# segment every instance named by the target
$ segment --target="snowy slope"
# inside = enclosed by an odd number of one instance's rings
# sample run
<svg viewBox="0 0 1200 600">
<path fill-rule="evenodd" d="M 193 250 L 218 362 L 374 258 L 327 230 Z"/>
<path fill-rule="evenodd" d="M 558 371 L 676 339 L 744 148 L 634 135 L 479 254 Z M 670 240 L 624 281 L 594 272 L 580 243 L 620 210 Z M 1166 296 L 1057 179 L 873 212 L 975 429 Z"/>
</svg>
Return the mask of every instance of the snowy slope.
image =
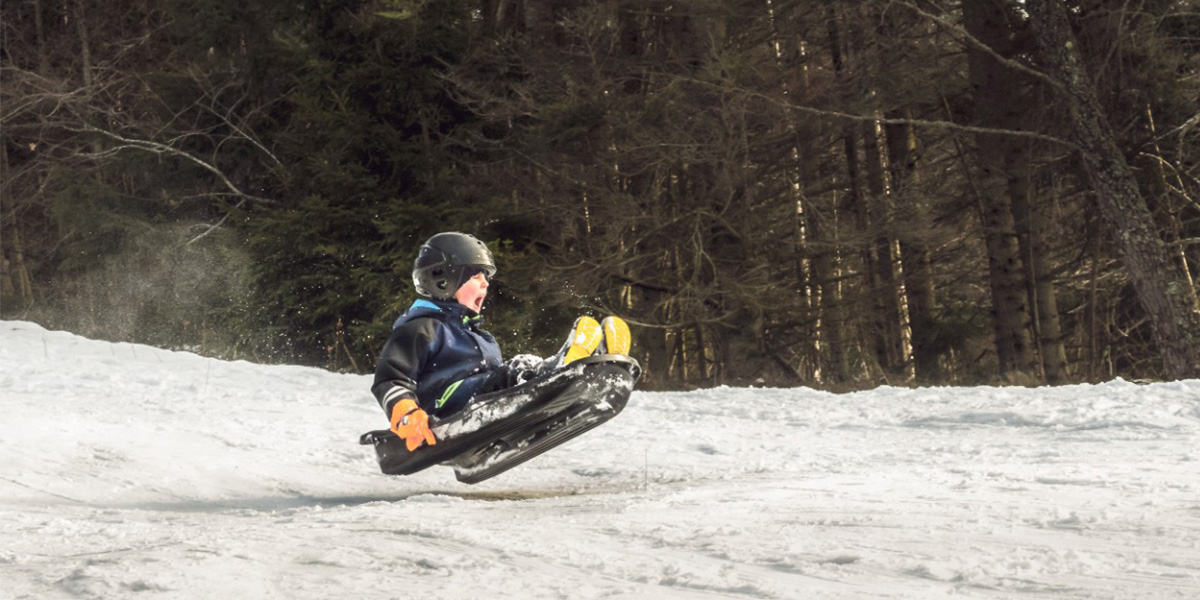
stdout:
<svg viewBox="0 0 1200 600">
<path fill-rule="evenodd" d="M 196 598 L 572 598 L 1200 598 L 1200 380 L 1142 386 L 1124 382 L 1042 389 L 988 388 L 883 389 L 838 396 L 805 389 L 716 389 L 692 393 L 635 393 L 624 413 L 608 424 L 507 474 L 476 486 L 463 486 L 440 466 L 407 478 L 379 475 L 370 449 L 356 445 L 358 433 L 385 425 L 368 391 L 369 379 L 305 368 L 231 363 L 143 346 L 103 343 L 10 320 L 0 330 L 0 598 Z"/>
</svg>

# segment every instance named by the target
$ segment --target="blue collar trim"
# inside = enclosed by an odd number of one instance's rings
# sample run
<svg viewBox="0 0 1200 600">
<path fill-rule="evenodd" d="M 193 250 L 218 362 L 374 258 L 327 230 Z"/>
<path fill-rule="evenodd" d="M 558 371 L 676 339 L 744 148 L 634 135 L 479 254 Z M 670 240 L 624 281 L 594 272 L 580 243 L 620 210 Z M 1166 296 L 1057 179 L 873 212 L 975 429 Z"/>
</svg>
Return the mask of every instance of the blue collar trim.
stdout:
<svg viewBox="0 0 1200 600">
<path fill-rule="evenodd" d="M 416 318 L 429 311 L 444 314 L 451 318 L 461 318 L 463 325 L 478 327 L 483 318 L 460 304 L 447 302 L 441 303 L 425 299 L 417 299 L 393 324 L 393 329 L 412 318 Z"/>
<path fill-rule="evenodd" d="M 410 310 L 418 308 L 423 308 L 435 310 L 440 312 L 444 309 L 431 301 L 424 299 L 418 299 L 411 305 Z"/>
</svg>

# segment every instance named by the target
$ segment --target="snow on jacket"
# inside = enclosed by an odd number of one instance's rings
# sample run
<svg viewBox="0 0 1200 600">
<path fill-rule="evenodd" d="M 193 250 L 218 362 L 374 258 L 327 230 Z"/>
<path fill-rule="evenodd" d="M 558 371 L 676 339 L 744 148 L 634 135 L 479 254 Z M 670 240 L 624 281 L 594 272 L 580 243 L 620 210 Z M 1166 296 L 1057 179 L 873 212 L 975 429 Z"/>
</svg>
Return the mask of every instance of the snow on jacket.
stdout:
<svg viewBox="0 0 1200 600">
<path fill-rule="evenodd" d="M 491 334 L 479 328 L 481 317 L 457 302 L 445 302 L 419 299 L 394 323 L 392 332 L 380 355 L 372 391 L 387 416 L 395 403 L 405 398 L 414 399 L 425 412 L 445 417 L 462 408 L 480 386 L 501 367 L 502 357 L 499 345 Z"/>
</svg>

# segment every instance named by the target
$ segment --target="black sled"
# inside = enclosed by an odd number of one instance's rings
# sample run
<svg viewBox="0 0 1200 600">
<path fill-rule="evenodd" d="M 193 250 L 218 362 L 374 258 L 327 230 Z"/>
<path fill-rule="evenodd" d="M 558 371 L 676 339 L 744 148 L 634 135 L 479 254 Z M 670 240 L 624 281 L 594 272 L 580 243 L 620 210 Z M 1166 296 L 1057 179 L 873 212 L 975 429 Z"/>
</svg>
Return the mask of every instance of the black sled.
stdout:
<svg viewBox="0 0 1200 600">
<path fill-rule="evenodd" d="M 369 431 L 361 436 L 360 444 L 374 446 L 381 472 L 392 475 L 408 475 L 438 464 L 453 466 L 458 482 L 473 484 L 494 477 L 611 419 L 624 408 L 640 374 L 640 366 L 636 360 L 624 355 L 603 354 L 584 358 L 559 371 L 512 388 L 477 397 L 463 410 L 443 419 L 430 418 L 431 429 L 439 442 L 408 451 L 403 440 L 388 430 Z"/>
</svg>

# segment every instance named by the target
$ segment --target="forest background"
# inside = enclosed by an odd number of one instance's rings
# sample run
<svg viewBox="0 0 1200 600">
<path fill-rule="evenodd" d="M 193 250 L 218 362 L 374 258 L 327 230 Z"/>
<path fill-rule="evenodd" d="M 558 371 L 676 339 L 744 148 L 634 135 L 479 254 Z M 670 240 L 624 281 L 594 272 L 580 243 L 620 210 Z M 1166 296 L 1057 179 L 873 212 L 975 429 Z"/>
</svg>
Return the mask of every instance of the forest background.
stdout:
<svg viewBox="0 0 1200 600">
<path fill-rule="evenodd" d="M 484 316 L 506 352 L 551 353 L 577 313 L 620 314 L 631 322 L 647 388 L 759 384 L 855 389 L 882 384 L 1024 384 L 1200 376 L 1200 9 L 1195 1 L 1137 0 L 855 0 L 4 0 L 2 15 L 1 318 L 30 320 L 92 337 L 188 349 L 209 355 L 369 372 L 394 318 L 416 297 L 408 275 L 419 243 L 440 230 L 468 231 L 490 243 L 500 265 Z"/>
</svg>

